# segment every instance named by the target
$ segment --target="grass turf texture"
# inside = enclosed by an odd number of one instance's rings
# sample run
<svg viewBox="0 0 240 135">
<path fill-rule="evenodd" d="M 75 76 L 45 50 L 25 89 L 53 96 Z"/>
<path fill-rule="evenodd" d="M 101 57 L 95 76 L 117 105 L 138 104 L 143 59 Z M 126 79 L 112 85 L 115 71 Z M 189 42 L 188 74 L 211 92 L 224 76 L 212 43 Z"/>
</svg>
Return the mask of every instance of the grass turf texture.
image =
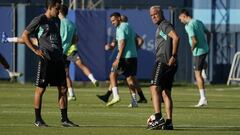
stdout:
<svg viewBox="0 0 240 135">
<path fill-rule="evenodd" d="M 153 112 L 148 86 L 142 88 L 148 100 L 148 104 L 139 104 L 139 108 L 126 108 L 130 102 L 130 96 L 127 87 L 121 85 L 120 90 L 121 102 L 111 107 L 106 107 L 95 95 L 106 93 L 107 87 L 79 87 L 75 88 L 77 99 L 75 102 L 69 102 L 69 119 L 81 126 L 77 128 L 67 128 L 61 127 L 60 120 L 60 113 L 57 102 L 57 89 L 54 87 L 48 87 L 44 96 L 42 114 L 44 121 L 51 127 L 43 128 L 38 128 L 33 125 L 34 119 L 34 112 L 33 105 L 34 91 L 35 87 L 31 84 L 22 85 L 17 83 L 9 83 L 1 80 L 0 85 L 0 135 L 41 135 L 45 134 L 50 135 L 115 135 L 150 135 L 154 134 L 169 135 L 235 135 L 240 134 L 240 90 L 239 86 L 211 85 L 207 85 L 207 95 L 209 104 L 207 107 L 199 108 L 194 108 L 193 105 L 197 104 L 199 98 L 199 94 L 195 86 L 191 85 L 175 85 L 173 89 L 174 111 L 173 117 L 175 130 L 171 131 L 152 131 L 146 130 L 146 120 Z"/>
</svg>

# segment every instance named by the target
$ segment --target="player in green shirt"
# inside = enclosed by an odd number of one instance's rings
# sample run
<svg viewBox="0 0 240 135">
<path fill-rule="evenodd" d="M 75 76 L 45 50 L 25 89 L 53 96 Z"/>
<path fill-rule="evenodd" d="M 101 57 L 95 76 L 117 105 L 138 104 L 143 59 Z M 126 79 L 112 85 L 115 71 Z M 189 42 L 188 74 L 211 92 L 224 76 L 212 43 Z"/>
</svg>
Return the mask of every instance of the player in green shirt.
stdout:
<svg viewBox="0 0 240 135">
<path fill-rule="evenodd" d="M 110 15 L 110 19 L 113 26 L 116 27 L 116 39 L 117 43 L 118 51 L 117 55 L 112 65 L 111 72 L 109 76 L 110 80 L 110 84 L 112 88 L 113 98 L 110 102 L 108 102 L 106 106 L 110 106 L 120 101 L 120 98 L 118 92 L 118 88 L 117 79 L 119 75 L 124 75 L 127 81 L 129 89 L 131 93 L 132 101 L 129 107 L 138 107 L 136 95 L 137 89 L 136 77 L 137 65 L 137 51 L 136 44 L 135 40 L 136 34 L 128 23 L 124 22 L 121 21 L 121 14 L 117 12 L 115 12 Z"/>
<path fill-rule="evenodd" d="M 146 99 L 142 90 L 138 83 L 137 77 L 136 79 L 136 85 L 137 93 L 139 96 L 138 104 L 139 103 L 147 103 L 147 99 Z M 110 97 L 112 93 L 112 89 L 111 85 L 110 85 L 107 92 L 103 95 L 97 95 L 98 98 L 106 103 L 108 102 L 109 98 Z M 105 50 L 113 50 L 113 54 L 117 48 L 115 48 L 117 45 L 116 39 L 114 39 L 110 44 L 106 44 L 105 46 Z M 142 46 L 144 42 L 143 38 L 136 34 L 135 40 L 136 42 L 136 47 L 137 49 L 141 47 Z M 128 22 L 128 20 L 127 16 L 123 15 L 121 15 L 121 21 L 124 22 Z M 129 107 L 134 107 L 130 105 L 129 105 Z"/>
<path fill-rule="evenodd" d="M 207 55 L 209 51 L 209 47 L 208 44 L 210 40 L 210 32 L 209 32 L 201 21 L 194 19 L 190 16 L 187 10 L 183 9 L 182 9 L 179 15 L 179 19 L 184 25 L 185 23 L 185 29 L 188 35 L 190 45 L 194 60 L 194 64 L 195 76 L 200 95 L 200 98 L 198 104 L 194 106 L 197 107 L 199 107 L 207 105 L 207 101 L 205 89 L 204 80 L 202 75 L 202 71 L 204 68 L 205 60 Z"/>
<path fill-rule="evenodd" d="M 77 46 L 76 45 L 78 40 L 77 36 L 76 29 L 75 25 L 68 19 L 66 17 L 68 13 L 68 7 L 64 5 L 62 5 L 60 9 L 60 12 L 59 17 L 61 21 L 61 29 L 60 27 L 61 36 L 62 40 L 63 52 L 66 57 L 65 65 L 66 77 L 68 89 L 69 96 L 68 94 L 68 100 L 72 100 L 74 101 L 76 100 L 76 96 L 75 96 L 72 84 L 72 82 L 69 75 L 69 69 L 70 61 L 74 62 L 77 66 L 79 68 L 83 71 L 83 72 L 91 81 L 95 86 L 98 86 L 99 84 L 98 82 L 93 75 L 88 67 L 84 64 L 79 55 L 77 50 Z"/>
</svg>

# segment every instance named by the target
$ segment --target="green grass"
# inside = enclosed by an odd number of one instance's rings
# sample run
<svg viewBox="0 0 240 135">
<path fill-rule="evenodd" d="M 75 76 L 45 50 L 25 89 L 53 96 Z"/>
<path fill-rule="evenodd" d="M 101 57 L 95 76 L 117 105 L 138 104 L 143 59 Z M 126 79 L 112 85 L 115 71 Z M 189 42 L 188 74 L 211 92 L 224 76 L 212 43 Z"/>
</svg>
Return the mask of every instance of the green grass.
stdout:
<svg viewBox="0 0 240 135">
<path fill-rule="evenodd" d="M 96 94 L 104 94 L 108 87 L 101 87 L 97 88 L 93 87 L 80 87 L 76 88 L 77 101 L 69 103 L 69 116 L 71 120 L 80 125 L 80 128 L 63 128 L 60 124 L 60 113 L 57 102 L 57 89 L 54 87 L 48 88 L 44 96 L 42 114 L 44 119 L 50 127 L 46 128 L 38 128 L 33 126 L 34 117 L 33 100 L 34 90 L 34 86 L 30 84 L 23 85 L 15 83 L 10 83 L 2 81 L 0 84 L 0 135 L 74 135 L 144 135 L 148 134 L 151 135 L 155 134 L 172 135 L 234 135 L 240 134 L 240 90 L 239 86 L 212 85 L 207 87 L 207 93 L 209 104 L 207 107 L 201 108 L 194 108 L 193 105 L 197 103 L 199 96 L 195 86 L 191 85 L 176 85 L 173 90 L 174 110 L 174 122 L 175 130 L 171 131 L 152 131 L 146 130 L 146 121 L 149 115 L 153 113 L 152 105 L 150 101 L 149 88 L 143 86 L 143 90 L 149 102 L 148 104 L 140 104 L 138 108 L 126 108 L 130 101 L 130 97 L 127 87 L 121 86 L 120 89 L 121 102 L 111 107 L 105 107 L 105 104 L 101 102 L 97 99 Z"/>
</svg>

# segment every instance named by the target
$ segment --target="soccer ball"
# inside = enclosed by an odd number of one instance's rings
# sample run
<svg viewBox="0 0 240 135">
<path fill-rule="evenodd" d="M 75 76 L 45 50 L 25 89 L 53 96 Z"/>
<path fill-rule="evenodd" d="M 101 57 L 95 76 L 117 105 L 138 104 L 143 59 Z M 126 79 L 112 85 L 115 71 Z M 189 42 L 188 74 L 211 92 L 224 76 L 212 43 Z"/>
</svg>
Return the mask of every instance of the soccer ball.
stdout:
<svg viewBox="0 0 240 135">
<path fill-rule="evenodd" d="M 156 118 L 154 114 L 150 116 L 147 121 L 147 126 L 153 125 L 152 124 L 153 122 Z"/>
<path fill-rule="evenodd" d="M 147 129 L 152 130 L 160 130 L 164 128 L 164 124 L 165 122 L 163 118 L 159 119 L 160 120 L 156 119 L 156 118 L 154 114 L 150 116 L 147 121 Z"/>
</svg>

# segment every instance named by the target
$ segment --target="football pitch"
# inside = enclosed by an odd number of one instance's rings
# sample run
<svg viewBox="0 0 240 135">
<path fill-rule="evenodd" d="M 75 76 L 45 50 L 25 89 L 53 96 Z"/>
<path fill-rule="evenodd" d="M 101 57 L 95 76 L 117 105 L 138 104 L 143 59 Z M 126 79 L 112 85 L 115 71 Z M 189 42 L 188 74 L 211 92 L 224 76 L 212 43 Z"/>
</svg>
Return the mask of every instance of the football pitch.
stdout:
<svg viewBox="0 0 240 135">
<path fill-rule="evenodd" d="M 80 125 L 80 127 L 74 128 L 67 128 L 61 127 L 60 120 L 60 113 L 57 102 L 57 89 L 53 87 L 48 88 L 44 96 L 42 114 L 44 121 L 51 127 L 43 128 L 38 128 L 33 125 L 34 119 L 34 110 L 33 106 L 34 88 L 33 84 L 24 84 L 12 83 L 1 81 L 0 84 L 0 135 L 82 135 L 150 135 L 154 134 L 169 135 L 240 135 L 240 86 L 211 85 L 207 85 L 207 94 L 209 105 L 205 107 L 199 108 L 192 107 L 197 103 L 199 96 L 198 92 L 195 86 L 191 85 L 175 85 L 173 88 L 174 114 L 173 112 L 174 131 L 153 130 L 155 131 L 146 130 L 146 120 L 153 112 L 153 110 L 150 98 L 149 89 L 146 85 L 142 87 L 144 93 L 148 100 L 148 104 L 139 104 L 139 108 L 129 108 L 127 107 L 130 102 L 130 96 L 127 87 L 121 85 L 120 90 L 121 102 L 111 107 L 105 107 L 105 104 L 96 97 L 96 94 L 102 94 L 106 92 L 107 87 L 86 87 L 77 86 L 75 90 L 77 97 L 77 101 L 69 102 L 69 119 Z"/>
</svg>

